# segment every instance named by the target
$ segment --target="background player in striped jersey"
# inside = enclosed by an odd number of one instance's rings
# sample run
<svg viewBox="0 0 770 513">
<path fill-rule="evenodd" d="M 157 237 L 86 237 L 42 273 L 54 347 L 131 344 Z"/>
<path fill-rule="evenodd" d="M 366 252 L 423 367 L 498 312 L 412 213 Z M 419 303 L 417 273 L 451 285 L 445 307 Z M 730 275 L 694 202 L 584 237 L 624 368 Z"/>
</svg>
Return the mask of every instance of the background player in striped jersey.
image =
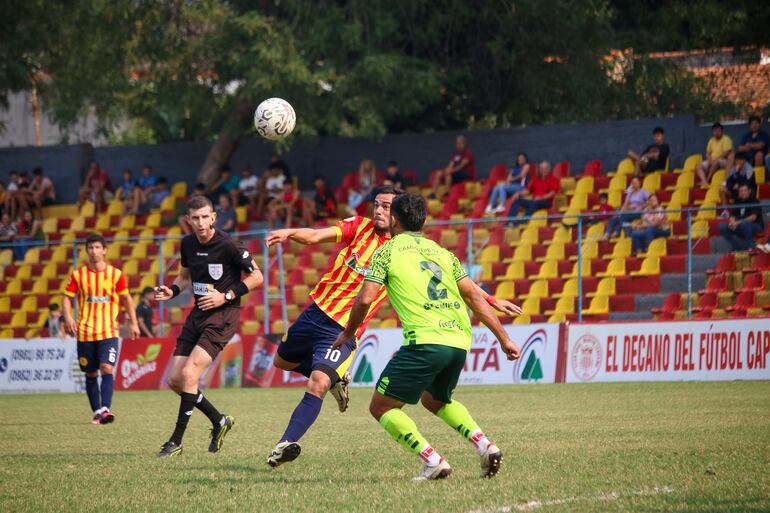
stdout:
<svg viewBox="0 0 770 513">
<path fill-rule="evenodd" d="M 92 424 L 106 424 L 114 421 L 115 416 L 110 410 L 114 385 L 113 370 L 118 358 L 119 325 L 117 319 L 122 303 L 130 318 L 130 328 L 133 339 L 140 335 L 133 302 L 122 271 L 105 262 L 106 246 L 104 238 L 99 234 L 93 233 L 86 240 L 87 264 L 72 273 L 64 293 L 63 303 L 65 331 L 77 338 L 77 350 L 80 368 L 86 375 L 86 391 L 93 414 Z M 73 319 L 72 298 L 77 297 L 78 311 L 78 322 Z M 101 387 L 96 379 L 101 372 Z"/>
<path fill-rule="evenodd" d="M 351 340 L 348 345 L 332 350 L 331 346 L 348 322 L 351 308 L 366 275 L 371 257 L 378 248 L 390 239 L 390 206 L 394 198 L 404 193 L 392 186 L 384 186 L 377 191 L 372 219 L 356 216 L 340 221 L 333 227 L 314 229 L 307 228 L 276 230 L 265 239 L 268 247 L 289 239 L 305 244 L 332 243 L 344 243 L 346 247 L 341 250 L 332 266 L 310 294 L 313 302 L 291 326 L 284 340 L 279 346 L 274 362 L 278 368 L 295 371 L 309 378 L 306 393 L 292 415 L 286 430 L 268 457 L 268 464 L 274 467 L 298 458 L 301 450 L 298 441 L 315 421 L 319 413 L 325 393 L 330 390 L 338 403 L 340 411 L 345 411 L 348 404 L 347 386 L 350 380 L 347 370 L 353 359 L 356 346 L 355 340 Z M 366 326 L 386 297 L 384 286 L 373 301 L 367 315 L 356 331 L 356 339 L 365 331 Z M 509 315 L 521 313 L 520 309 L 514 304 L 487 296 L 490 304 Z"/>
</svg>

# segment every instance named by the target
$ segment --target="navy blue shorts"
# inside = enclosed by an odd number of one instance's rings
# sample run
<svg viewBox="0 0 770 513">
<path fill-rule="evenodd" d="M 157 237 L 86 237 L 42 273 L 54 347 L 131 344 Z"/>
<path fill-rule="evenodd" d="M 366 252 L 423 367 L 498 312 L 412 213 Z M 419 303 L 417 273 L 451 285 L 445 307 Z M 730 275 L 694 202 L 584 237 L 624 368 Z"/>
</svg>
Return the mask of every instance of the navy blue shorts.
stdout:
<svg viewBox="0 0 770 513">
<path fill-rule="evenodd" d="M 78 359 L 81 371 L 86 372 L 93 372 L 99 370 L 100 364 L 108 364 L 113 366 L 117 365 L 119 348 L 119 338 L 111 338 L 103 340 L 90 342 L 77 341 L 77 351 Z"/>
<path fill-rule="evenodd" d="M 283 359 L 289 362 L 299 363 L 312 355 L 312 369 L 321 371 L 329 375 L 333 383 L 340 377 L 344 375 L 351 363 L 357 346 L 354 338 L 339 349 L 331 351 L 331 347 L 343 329 L 337 322 L 332 319 L 314 303 L 305 309 L 289 329 L 277 350 L 277 354 Z"/>
</svg>

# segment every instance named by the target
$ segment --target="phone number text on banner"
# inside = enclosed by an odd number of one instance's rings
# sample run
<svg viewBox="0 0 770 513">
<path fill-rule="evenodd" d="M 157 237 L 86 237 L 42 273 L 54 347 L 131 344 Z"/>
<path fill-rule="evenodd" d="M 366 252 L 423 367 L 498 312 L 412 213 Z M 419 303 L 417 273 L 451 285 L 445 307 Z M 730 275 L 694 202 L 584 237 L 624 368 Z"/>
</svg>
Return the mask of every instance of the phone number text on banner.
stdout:
<svg viewBox="0 0 770 513">
<path fill-rule="evenodd" d="M 0 340 L 0 392 L 77 392 L 80 388 L 74 374 L 77 363 L 76 341 L 68 339 L 60 339 L 44 338 L 42 339 L 8 339 Z"/>
</svg>

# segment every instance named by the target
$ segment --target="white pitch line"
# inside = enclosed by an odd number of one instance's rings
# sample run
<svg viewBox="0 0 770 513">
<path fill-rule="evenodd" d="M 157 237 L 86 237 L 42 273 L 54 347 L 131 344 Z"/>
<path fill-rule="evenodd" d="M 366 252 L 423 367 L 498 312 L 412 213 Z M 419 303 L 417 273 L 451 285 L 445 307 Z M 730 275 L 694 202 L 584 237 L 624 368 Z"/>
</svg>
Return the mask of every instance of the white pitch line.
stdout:
<svg viewBox="0 0 770 513">
<path fill-rule="evenodd" d="M 508 506 L 503 506 L 491 509 L 469 511 L 468 513 L 510 513 L 516 511 L 529 511 L 548 506 L 557 506 L 575 502 L 592 501 L 612 501 L 624 498 L 649 496 L 653 496 L 661 494 L 667 494 L 673 492 L 673 488 L 666 486 L 623 493 L 613 492 L 608 494 L 589 497 L 570 497 L 562 499 L 541 500 L 533 500 L 525 503 L 521 503 Z"/>
</svg>

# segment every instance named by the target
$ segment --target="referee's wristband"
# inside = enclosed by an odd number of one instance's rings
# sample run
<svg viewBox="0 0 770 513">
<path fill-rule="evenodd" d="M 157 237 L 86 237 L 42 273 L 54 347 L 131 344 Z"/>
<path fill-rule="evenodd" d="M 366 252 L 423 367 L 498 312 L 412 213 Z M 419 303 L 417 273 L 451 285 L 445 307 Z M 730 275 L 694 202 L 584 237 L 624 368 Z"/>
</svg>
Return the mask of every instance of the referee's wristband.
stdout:
<svg viewBox="0 0 770 513">
<path fill-rule="evenodd" d="M 237 298 L 239 298 L 247 294 L 248 294 L 249 290 L 247 285 L 243 282 L 241 282 L 234 286 L 232 290 L 236 297 Z"/>
<path fill-rule="evenodd" d="M 494 306 L 496 301 L 496 299 L 495 297 L 491 295 L 487 295 L 485 298 L 486 302 L 491 306 Z"/>
<path fill-rule="evenodd" d="M 176 284 L 172 284 L 170 287 L 170 288 L 172 292 L 172 298 L 174 298 L 178 296 L 181 292 L 181 291 L 180 287 Z"/>
</svg>

